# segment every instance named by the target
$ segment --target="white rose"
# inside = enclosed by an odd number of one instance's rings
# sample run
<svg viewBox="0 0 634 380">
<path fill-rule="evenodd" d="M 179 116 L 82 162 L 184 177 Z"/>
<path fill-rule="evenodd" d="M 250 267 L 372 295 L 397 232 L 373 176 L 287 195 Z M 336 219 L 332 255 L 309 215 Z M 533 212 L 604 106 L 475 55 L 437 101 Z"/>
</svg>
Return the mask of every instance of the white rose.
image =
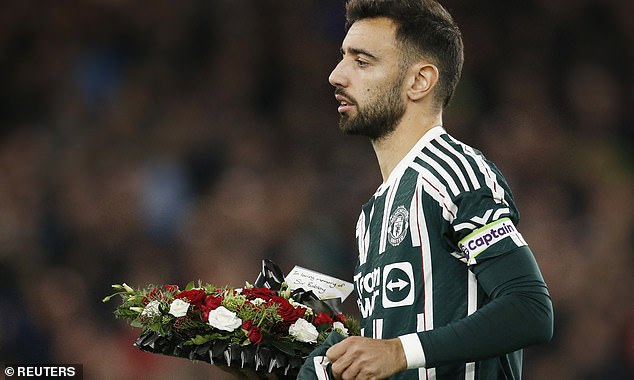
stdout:
<svg viewBox="0 0 634 380">
<path fill-rule="evenodd" d="M 303 318 L 299 318 L 296 322 L 289 327 L 289 334 L 294 337 L 301 342 L 316 343 L 316 340 L 319 334 L 315 326 Z"/>
<path fill-rule="evenodd" d="M 176 299 L 171 303 L 169 313 L 170 314 L 176 317 L 181 317 L 186 315 L 190 305 L 188 302 L 186 302 L 181 299 Z"/>
<path fill-rule="evenodd" d="M 349 335 L 348 329 L 346 328 L 342 322 L 338 322 L 338 321 L 333 323 L 333 330 L 336 331 L 342 335 L 346 337 Z"/>
<path fill-rule="evenodd" d="M 236 313 L 230 311 L 223 306 L 219 306 L 219 307 L 209 312 L 208 322 L 211 326 L 221 330 L 231 332 L 242 325 L 242 320 L 236 316 Z"/>
<path fill-rule="evenodd" d="M 149 317 L 149 318 L 162 315 L 159 308 L 160 304 L 161 303 L 157 300 L 151 300 L 145 307 L 141 313 L 141 316 L 145 317 Z"/>
</svg>

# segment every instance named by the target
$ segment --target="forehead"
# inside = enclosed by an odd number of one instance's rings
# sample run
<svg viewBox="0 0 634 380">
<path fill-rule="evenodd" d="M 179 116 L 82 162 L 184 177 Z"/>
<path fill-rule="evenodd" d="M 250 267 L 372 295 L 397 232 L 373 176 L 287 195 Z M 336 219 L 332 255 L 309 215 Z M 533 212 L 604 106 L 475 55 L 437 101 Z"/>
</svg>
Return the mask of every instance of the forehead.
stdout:
<svg viewBox="0 0 634 380">
<path fill-rule="evenodd" d="M 362 19 L 351 25 L 342 44 L 342 49 L 345 54 L 350 50 L 365 50 L 379 57 L 391 56 L 398 51 L 395 35 L 396 35 L 396 24 L 390 19 L 381 17 L 381 18 Z"/>
</svg>

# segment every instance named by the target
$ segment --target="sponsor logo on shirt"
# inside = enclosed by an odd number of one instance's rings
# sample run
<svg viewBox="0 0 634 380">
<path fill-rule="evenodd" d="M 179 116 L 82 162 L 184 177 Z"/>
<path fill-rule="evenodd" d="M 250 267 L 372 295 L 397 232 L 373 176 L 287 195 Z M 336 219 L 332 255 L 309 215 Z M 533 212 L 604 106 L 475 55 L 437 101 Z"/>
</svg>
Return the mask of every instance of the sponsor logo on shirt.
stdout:
<svg viewBox="0 0 634 380">
<path fill-rule="evenodd" d="M 415 281 L 413 268 L 411 262 L 398 262 L 379 267 L 377 267 L 366 273 L 359 273 L 355 274 L 354 279 L 355 287 L 358 293 L 357 304 L 364 319 L 373 314 L 375 307 L 390 308 L 413 305 L 415 300 Z M 380 306 L 376 304 L 379 299 Z"/>
</svg>

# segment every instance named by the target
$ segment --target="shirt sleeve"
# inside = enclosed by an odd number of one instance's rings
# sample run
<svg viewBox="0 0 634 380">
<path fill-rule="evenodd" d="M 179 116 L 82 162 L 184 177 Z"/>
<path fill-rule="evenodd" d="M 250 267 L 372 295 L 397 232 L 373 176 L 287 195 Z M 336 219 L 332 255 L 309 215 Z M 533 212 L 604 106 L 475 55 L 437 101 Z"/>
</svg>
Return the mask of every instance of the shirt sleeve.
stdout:
<svg viewBox="0 0 634 380">
<path fill-rule="evenodd" d="M 399 336 L 403 349 L 406 359 L 407 365 L 407 369 L 410 369 L 424 367 L 426 363 L 425 355 L 419 338 L 416 333 L 410 333 L 410 334 Z"/>
<path fill-rule="evenodd" d="M 482 179 L 480 188 L 465 191 L 452 198 L 452 216 L 445 221 L 444 234 L 450 250 L 459 259 L 469 265 L 473 265 L 477 263 L 509 252 L 527 244 L 516 227 L 519 221 L 519 213 L 515 205 L 511 191 L 504 178 L 494 165 L 488 167 L 490 178 Z"/>
<path fill-rule="evenodd" d="M 551 300 L 546 286 L 530 249 L 524 245 L 503 255 L 492 258 L 472 268 L 480 284 L 491 300 L 471 315 L 447 325 L 428 331 L 417 333 L 422 345 L 427 368 L 458 362 L 470 362 L 503 355 L 533 344 L 542 343 L 551 339 L 553 331 L 553 312 Z"/>
</svg>

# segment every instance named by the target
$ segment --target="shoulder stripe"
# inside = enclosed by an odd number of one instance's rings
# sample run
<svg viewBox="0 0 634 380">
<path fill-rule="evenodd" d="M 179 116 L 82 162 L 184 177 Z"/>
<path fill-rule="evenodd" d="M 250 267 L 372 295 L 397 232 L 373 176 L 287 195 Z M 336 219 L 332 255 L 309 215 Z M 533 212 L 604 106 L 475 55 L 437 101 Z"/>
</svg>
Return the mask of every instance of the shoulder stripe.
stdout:
<svg viewBox="0 0 634 380">
<path fill-rule="evenodd" d="M 437 173 L 442 178 L 443 182 L 447 184 L 454 197 L 461 193 L 461 191 L 456 183 L 449 173 L 435 160 L 425 153 L 425 148 L 416 158 L 421 160 Z"/>
<path fill-rule="evenodd" d="M 465 177 L 463 173 L 457 164 L 455 160 L 451 158 L 434 145 L 430 144 L 428 147 L 430 151 L 434 154 L 440 159 L 442 160 L 448 165 L 459 180 L 462 186 L 462 191 L 466 191 L 469 190 L 469 186 Z"/>
<path fill-rule="evenodd" d="M 481 174 L 483 175 L 486 186 L 490 189 L 494 200 L 498 203 L 506 203 L 504 199 L 504 189 L 498 184 L 496 175 L 488 164 L 481 155 L 476 153 L 473 148 L 454 139 L 450 135 L 450 137 L 455 143 L 460 145 L 465 154 L 475 162 Z"/>
<path fill-rule="evenodd" d="M 445 220 L 449 221 L 451 223 L 456 217 L 458 208 L 449 197 L 445 185 L 438 180 L 429 170 L 416 162 L 411 162 L 411 168 L 417 171 L 421 178 L 422 187 L 433 199 L 437 201 L 442 210 L 442 214 Z"/>
<path fill-rule="evenodd" d="M 467 160 L 464 155 L 464 153 L 459 152 L 456 147 L 452 146 L 444 139 L 441 137 L 435 140 L 448 152 L 457 158 L 462 165 L 470 180 L 473 190 L 477 190 L 481 187 L 480 183 L 472 167 Z M 455 142 L 459 145 L 462 144 Z"/>
</svg>

